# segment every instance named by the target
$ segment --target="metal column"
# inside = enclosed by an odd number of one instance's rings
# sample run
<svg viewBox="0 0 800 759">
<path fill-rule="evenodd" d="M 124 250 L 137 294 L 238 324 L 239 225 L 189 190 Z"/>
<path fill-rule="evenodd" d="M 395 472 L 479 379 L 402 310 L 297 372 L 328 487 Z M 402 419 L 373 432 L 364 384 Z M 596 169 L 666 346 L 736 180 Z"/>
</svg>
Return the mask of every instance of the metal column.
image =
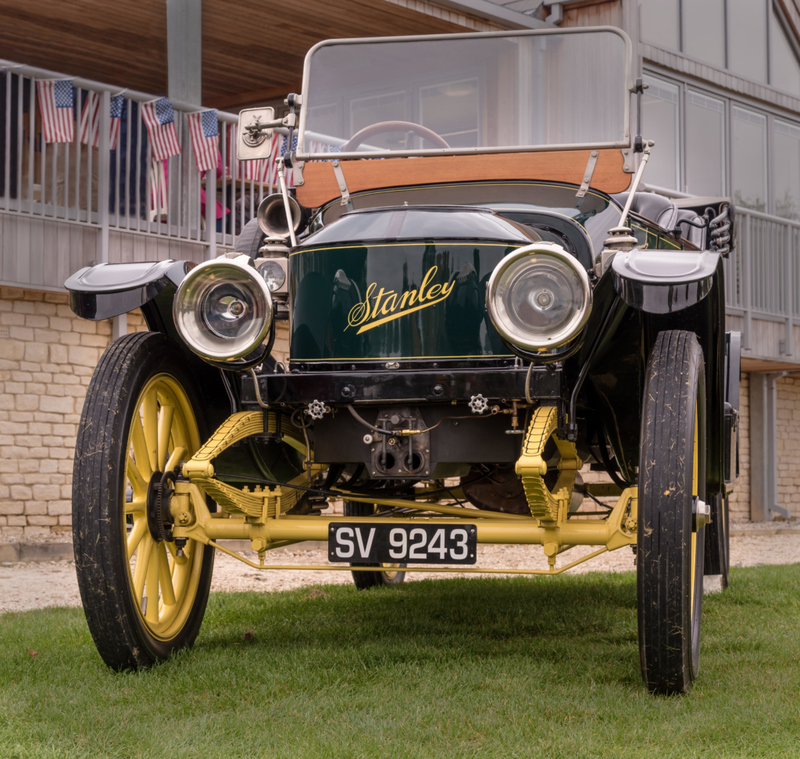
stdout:
<svg viewBox="0 0 800 759">
<path fill-rule="evenodd" d="M 765 374 L 750 373 L 750 470 L 751 518 L 756 521 L 770 521 L 778 517 L 790 517 L 789 510 L 778 505 L 777 401 L 777 379 L 784 375 L 780 373 Z"/>
</svg>

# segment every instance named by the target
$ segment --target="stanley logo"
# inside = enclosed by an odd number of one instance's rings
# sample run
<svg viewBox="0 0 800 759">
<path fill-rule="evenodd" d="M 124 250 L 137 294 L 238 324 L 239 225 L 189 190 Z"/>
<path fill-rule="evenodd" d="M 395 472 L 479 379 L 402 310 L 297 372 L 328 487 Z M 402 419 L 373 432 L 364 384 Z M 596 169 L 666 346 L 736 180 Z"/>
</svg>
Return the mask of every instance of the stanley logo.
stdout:
<svg viewBox="0 0 800 759">
<path fill-rule="evenodd" d="M 364 300 L 352 307 L 348 315 L 348 327 L 358 327 L 359 334 L 398 318 L 441 302 L 449 296 L 454 288 L 455 282 L 440 284 L 431 284 L 438 270 L 438 266 L 433 266 L 425 274 L 419 289 L 406 291 L 401 295 L 392 290 L 386 291 L 382 286 L 376 295 L 377 283 L 371 283 L 367 288 Z"/>
</svg>

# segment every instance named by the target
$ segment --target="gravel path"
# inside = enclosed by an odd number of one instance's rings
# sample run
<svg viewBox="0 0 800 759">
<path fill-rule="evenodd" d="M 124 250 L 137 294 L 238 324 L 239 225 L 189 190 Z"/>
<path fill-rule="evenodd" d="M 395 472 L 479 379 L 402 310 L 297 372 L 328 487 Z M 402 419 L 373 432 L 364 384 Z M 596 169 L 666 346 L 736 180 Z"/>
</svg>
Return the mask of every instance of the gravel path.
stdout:
<svg viewBox="0 0 800 759">
<path fill-rule="evenodd" d="M 51 561 L 42 563 L 6 563 L 0 566 L 0 612 L 21 611 L 51 606 L 81 606 L 73 561 Z M 264 571 L 251 568 L 226 555 L 217 553 L 212 591 L 247 591 L 276 592 L 320 583 L 351 583 L 350 572 L 296 570 Z M 733 566 L 800 563 L 800 531 L 796 528 L 775 531 L 775 524 L 744 523 L 732 525 L 735 535 L 731 540 L 731 556 Z M 547 565 L 539 546 L 486 546 L 479 546 L 481 568 L 522 568 L 545 569 Z M 632 550 L 624 548 L 614 552 L 604 554 L 574 568 L 569 572 L 604 571 L 632 571 L 634 567 Z M 270 562 L 297 566 L 326 564 L 325 551 L 315 547 L 309 550 L 302 546 L 273 551 L 268 554 Z M 562 566 L 590 552 L 592 548 L 576 548 L 558 557 L 558 566 Z M 408 573 L 406 581 L 451 576 L 431 573 Z"/>
</svg>

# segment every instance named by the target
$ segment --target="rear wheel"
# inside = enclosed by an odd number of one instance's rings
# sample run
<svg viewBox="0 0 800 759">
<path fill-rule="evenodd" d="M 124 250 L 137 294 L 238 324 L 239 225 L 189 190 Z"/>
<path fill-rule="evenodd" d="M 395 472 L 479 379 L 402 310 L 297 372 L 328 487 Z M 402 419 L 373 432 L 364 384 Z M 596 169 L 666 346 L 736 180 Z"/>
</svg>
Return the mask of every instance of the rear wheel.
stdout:
<svg viewBox="0 0 800 759">
<path fill-rule="evenodd" d="M 202 438 L 195 410 L 200 408 L 190 378 L 180 364 L 176 346 L 161 333 L 139 333 L 121 338 L 109 347 L 95 370 L 86 398 L 76 443 L 73 494 L 73 532 L 78 583 L 89 628 L 102 659 L 113 669 L 146 667 L 166 658 L 175 650 L 192 644 L 198 633 L 206 607 L 213 566 L 213 549 L 189 540 L 180 554 L 171 535 L 168 494 L 169 472 L 199 449 Z"/>
<path fill-rule="evenodd" d="M 647 368 L 642 425 L 639 473 L 639 519 L 637 560 L 638 619 L 640 657 L 643 677 L 648 688 L 657 693 L 687 692 L 698 673 L 699 665 L 705 536 L 703 518 L 694 516 L 697 511 L 703 512 L 705 492 L 705 381 L 703 356 L 694 334 L 681 331 L 666 331 L 659 335 Z"/>
<path fill-rule="evenodd" d="M 250 219 L 243 227 L 236 239 L 234 248 L 235 252 L 248 255 L 254 259 L 259 257 L 259 249 L 264 244 L 265 236 L 263 232 L 260 228 L 257 219 Z"/>
<path fill-rule="evenodd" d="M 361 590 L 376 587 L 398 585 L 404 582 L 406 574 L 402 569 L 407 565 L 403 564 L 385 564 L 379 565 L 355 563 L 351 563 L 351 567 L 362 566 L 382 566 L 381 571 L 370 572 L 364 571 L 352 571 L 353 580 L 356 587 Z M 375 505 L 357 502 L 344 501 L 344 516 L 366 517 L 373 516 L 376 512 Z"/>
<path fill-rule="evenodd" d="M 730 575 L 730 531 L 728 498 L 719 494 L 711 505 L 711 521 L 706 528 L 705 565 L 705 574 L 719 576 L 723 590 L 728 587 Z"/>
</svg>

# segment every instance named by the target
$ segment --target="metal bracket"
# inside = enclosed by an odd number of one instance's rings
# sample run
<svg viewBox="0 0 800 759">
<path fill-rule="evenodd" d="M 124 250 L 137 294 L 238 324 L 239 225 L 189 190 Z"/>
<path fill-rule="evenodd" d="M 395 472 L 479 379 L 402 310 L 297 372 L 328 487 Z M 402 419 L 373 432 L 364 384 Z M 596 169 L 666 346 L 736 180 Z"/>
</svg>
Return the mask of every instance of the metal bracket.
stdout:
<svg viewBox="0 0 800 759">
<path fill-rule="evenodd" d="M 293 180 L 295 187 L 304 185 L 303 170 L 306 162 L 300 161 L 295 161 L 293 167 Z"/>
<path fill-rule="evenodd" d="M 349 191 L 340 162 L 337 160 L 332 163 L 332 166 L 341 195 L 340 205 L 347 208 L 347 210 L 353 210 L 353 207 Z"/>
<path fill-rule="evenodd" d="M 589 159 L 587 163 L 582 183 L 576 195 L 579 198 L 583 198 L 586 194 L 590 186 L 591 181 L 600 152 L 596 151 L 591 151 Z"/>
<path fill-rule="evenodd" d="M 634 151 L 630 149 L 622 149 L 621 151 L 623 158 L 623 171 L 626 173 L 634 173 L 636 168 L 634 158 Z"/>
</svg>

